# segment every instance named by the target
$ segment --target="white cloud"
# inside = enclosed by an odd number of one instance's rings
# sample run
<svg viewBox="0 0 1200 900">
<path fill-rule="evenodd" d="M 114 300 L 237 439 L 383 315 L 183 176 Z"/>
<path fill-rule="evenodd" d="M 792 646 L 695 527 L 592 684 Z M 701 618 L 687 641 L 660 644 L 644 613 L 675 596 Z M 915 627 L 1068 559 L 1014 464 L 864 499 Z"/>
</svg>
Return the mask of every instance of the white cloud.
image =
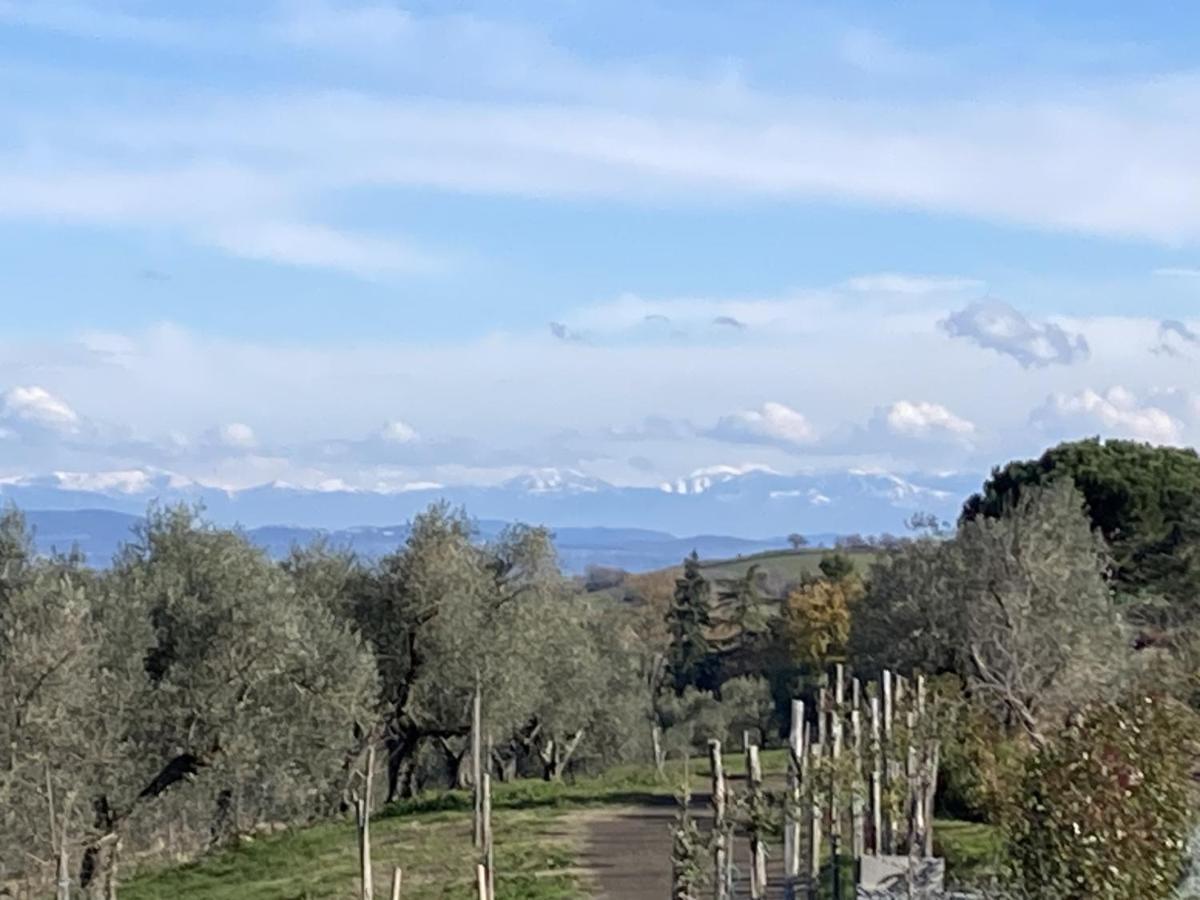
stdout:
<svg viewBox="0 0 1200 900">
<path fill-rule="evenodd" d="M 60 486 L 68 490 L 90 492 L 114 492 L 128 494 L 137 494 L 145 492 L 155 484 L 155 474 L 142 469 L 92 472 L 74 472 L 58 471 L 53 474 Z"/>
<path fill-rule="evenodd" d="M 419 434 L 412 426 L 400 420 L 393 420 L 384 425 L 379 434 L 380 439 L 387 443 L 394 444 L 408 444 L 419 440 Z"/>
<path fill-rule="evenodd" d="M 1045 430 L 1061 435 L 1076 437 L 1091 433 L 1132 438 L 1158 444 L 1178 444 L 1182 442 L 1185 425 L 1159 406 L 1151 405 L 1125 387 L 1115 386 L 1102 393 L 1089 388 L 1072 394 L 1054 393 L 1032 415 L 1033 421 Z"/>
<path fill-rule="evenodd" d="M 1153 353 L 1174 357 L 1187 356 L 1190 351 L 1200 347 L 1200 332 L 1193 328 L 1187 323 L 1177 320 L 1163 320 L 1159 325 L 1156 345 L 1151 348 Z"/>
<path fill-rule="evenodd" d="M 1200 278 L 1200 268 L 1184 267 L 1163 267 L 1152 270 L 1155 276 L 1174 278 L 1195 279 Z"/>
<path fill-rule="evenodd" d="M 211 236 L 214 244 L 236 255 L 251 259 L 307 267 L 336 269 L 362 276 L 396 273 L 433 272 L 443 264 L 438 258 L 415 248 L 403 240 L 350 233 L 323 226 L 292 222 L 267 222 L 242 224 L 220 228 Z"/>
<path fill-rule="evenodd" d="M 982 347 L 1010 356 L 1024 367 L 1040 367 L 1056 364 L 1068 365 L 1087 358 L 1090 351 L 1086 340 L 1082 334 L 1071 334 L 1059 325 L 1051 322 L 1038 322 L 1028 318 L 1010 305 L 1001 301 L 989 300 L 972 303 L 962 310 L 951 314 L 941 323 L 950 336 L 968 339 Z"/>
<path fill-rule="evenodd" d="M 14 387 L 4 393 L 0 405 L 0 415 L 9 422 L 27 425 L 62 433 L 74 433 L 79 429 L 81 420 L 75 410 L 64 400 L 42 387 L 32 385 Z"/>
<path fill-rule="evenodd" d="M 730 442 L 767 443 L 777 443 L 787 446 L 802 446 L 816 440 L 816 431 L 803 414 L 781 403 L 770 401 L 763 404 L 760 409 L 741 411 L 722 417 L 708 433 L 712 437 Z"/>
<path fill-rule="evenodd" d="M 1200 135 L 1181 111 L 1200 103 L 1200 83 L 1188 72 L 1112 84 L 1043 83 L 950 100 L 945 92 L 904 99 L 851 99 L 817 79 L 788 93 L 753 90 L 735 71 L 682 77 L 650 59 L 619 65 L 591 61 L 551 42 L 544 31 L 465 15 L 423 16 L 382 3 L 365 5 L 295 4 L 273 18 L 230 19 L 209 35 L 201 22 L 123 14 L 85 5 L 4 3 L 0 12 L 27 25 L 114 40 L 131 39 L 169 45 L 201 32 L 191 50 L 229 52 L 230 38 L 248 59 L 315 46 L 341 52 L 338 81 L 321 80 L 320 69 L 293 92 L 173 92 L 170 110 L 155 102 L 155 84 L 122 83 L 121 101 L 71 92 L 5 107 L 6 147 L 0 158 L 0 215 L 119 226 L 176 227 L 191 238 L 238 254 L 291 265 L 334 267 L 358 274 L 428 271 L 441 261 L 401 238 L 355 234 L 316 219 L 352 193 L 411 187 L 458 192 L 549 197 L 593 196 L 642 202 L 647 198 L 683 205 L 762 199 L 830 198 L 1051 229 L 1178 243 L 1200 241 Z M 862 65 L 895 66 L 905 55 L 872 32 L 854 32 L 842 43 L 843 56 Z M 421 79 L 377 77 L 382 59 Z M 896 282 L 902 293 L 918 284 Z"/>
<path fill-rule="evenodd" d="M 973 423 L 956 415 L 942 405 L 925 401 L 917 402 L 902 400 L 894 403 L 886 410 L 885 419 L 888 430 L 895 434 L 908 437 L 925 437 L 938 434 L 946 434 L 958 437 L 973 435 L 976 429 Z"/>
<path fill-rule="evenodd" d="M 911 295 L 958 292 L 981 288 L 984 283 L 977 279 L 949 276 L 934 276 L 884 272 L 857 276 L 846 280 L 845 285 L 849 290 L 865 293 L 889 293 Z"/>
<path fill-rule="evenodd" d="M 212 433 L 215 443 L 224 448 L 235 450 L 247 450 L 255 448 L 258 443 L 254 430 L 248 425 L 238 422 L 219 425 Z"/>
<path fill-rule="evenodd" d="M 821 471 L 871 465 L 895 471 L 981 471 L 1010 457 L 1034 455 L 1051 439 L 1114 430 L 1077 409 L 1072 423 L 1030 429 L 1029 415 L 1051 394 L 1074 398 L 1086 384 L 1122 384 L 1146 407 L 1155 407 L 1180 424 L 1178 438 L 1195 444 L 1200 432 L 1185 392 L 1155 391 L 1155 386 L 1192 384 L 1194 359 L 1149 354 L 1160 320 L 1125 316 L 1062 321 L 1063 329 L 1087 333 L 1094 353 L 1079 365 L 1023 368 L 984 361 L 967 341 L 947 341 L 936 325 L 945 308 L 936 300 L 902 304 L 806 294 L 780 300 L 648 302 L 623 307 L 636 322 L 650 309 L 668 309 L 683 322 L 707 325 L 716 311 L 734 308 L 769 327 L 753 326 L 735 340 L 694 345 L 662 335 L 599 342 L 587 351 L 550 339 L 542 326 L 459 341 L 429 342 L 386 336 L 371 341 L 323 338 L 311 341 L 219 338 L 168 325 L 125 334 L 86 335 L 87 354 L 73 338 L 42 342 L 33 354 L 20 339 L 0 337 L 0 373 L 8 384 L 40 384 L 56 398 L 69 398 L 80 419 L 79 432 L 40 441 L 6 440 L 0 475 L 54 471 L 117 471 L 152 466 L 209 483 L 244 486 L 272 478 L 310 486 L 335 477 L 358 487 L 431 481 L 447 484 L 501 480 L 533 467 L 571 468 L 618 483 L 653 484 L 728 458 L 731 443 L 755 445 L 754 462 L 789 471 L 799 465 Z M 216 437 L 212 423 L 252 423 L 258 446 L 232 446 Z M 418 441 L 387 441 L 381 424 L 397 420 L 397 397 L 404 398 L 403 424 L 421 423 Z M 771 384 L 804 403 L 746 404 Z M 572 316 L 571 321 L 606 319 L 608 303 Z M 0 425 L 19 435 L 31 427 L 5 416 Z M 631 456 L 653 460 L 652 470 L 637 470 Z"/>
</svg>

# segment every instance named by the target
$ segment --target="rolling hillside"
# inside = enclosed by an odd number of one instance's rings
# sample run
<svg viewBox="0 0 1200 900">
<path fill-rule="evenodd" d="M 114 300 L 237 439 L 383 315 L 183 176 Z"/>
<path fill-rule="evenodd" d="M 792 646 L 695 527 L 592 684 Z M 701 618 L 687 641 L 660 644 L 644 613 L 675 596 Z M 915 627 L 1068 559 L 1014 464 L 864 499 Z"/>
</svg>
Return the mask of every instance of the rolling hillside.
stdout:
<svg viewBox="0 0 1200 900">
<path fill-rule="evenodd" d="M 710 580 L 717 581 L 742 577 L 750 566 L 755 565 L 772 581 L 793 582 L 805 577 L 819 574 L 819 564 L 822 558 L 831 551 L 826 548 L 806 548 L 799 550 L 772 550 L 733 558 L 705 561 L 701 569 Z M 857 572 L 864 575 L 878 556 L 878 551 L 867 549 L 840 551 L 854 562 Z"/>
</svg>

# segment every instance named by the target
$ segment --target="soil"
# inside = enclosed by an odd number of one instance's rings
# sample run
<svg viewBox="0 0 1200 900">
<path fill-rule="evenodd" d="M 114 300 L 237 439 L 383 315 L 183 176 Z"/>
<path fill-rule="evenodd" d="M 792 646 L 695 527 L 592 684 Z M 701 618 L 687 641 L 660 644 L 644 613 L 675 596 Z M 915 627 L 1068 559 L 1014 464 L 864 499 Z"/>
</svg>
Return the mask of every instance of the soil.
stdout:
<svg viewBox="0 0 1200 900">
<path fill-rule="evenodd" d="M 595 900 L 668 900 L 671 890 L 671 827 L 677 812 L 677 804 L 670 798 L 653 798 L 641 804 L 590 813 L 584 823 L 584 840 L 579 862 L 581 872 L 593 886 Z M 749 897 L 748 875 L 750 859 L 748 842 L 742 834 L 735 839 L 734 855 L 736 868 L 735 897 Z M 783 897 L 782 846 L 771 845 L 769 849 L 768 866 L 769 900 Z M 705 827 L 711 815 L 708 796 L 693 797 L 692 808 L 700 827 Z"/>
</svg>

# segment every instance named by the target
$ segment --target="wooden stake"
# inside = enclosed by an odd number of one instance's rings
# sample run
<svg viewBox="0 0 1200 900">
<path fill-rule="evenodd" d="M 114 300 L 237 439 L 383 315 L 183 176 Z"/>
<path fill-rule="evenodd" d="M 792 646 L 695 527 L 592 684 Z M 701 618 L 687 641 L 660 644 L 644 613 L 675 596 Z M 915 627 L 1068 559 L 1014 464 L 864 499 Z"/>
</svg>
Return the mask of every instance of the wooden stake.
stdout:
<svg viewBox="0 0 1200 900">
<path fill-rule="evenodd" d="M 487 874 L 483 863 L 478 863 L 476 867 L 476 878 L 478 894 L 478 900 L 489 900 L 488 891 Z"/>
<path fill-rule="evenodd" d="M 67 842 L 67 823 L 65 814 L 57 834 L 58 846 L 56 880 L 56 900 L 69 900 L 70 894 L 70 875 Z"/>
<path fill-rule="evenodd" d="M 905 766 L 907 794 L 905 805 L 906 820 L 906 835 L 910 856 L 914 853 L 923 833 L 924 803 L 921 794 L 921 776 L 917 751 L 916 730 L 916 710 L 910 710 L 906 715 L 906 722 L 909 738 Z"/>
<path fill-rule="evenodd" d="M 879 696 L 871 694 L 869 706 L 871 737 L 871 777 L 870 782 L 871 846 L 873 853 L 879 856 L 882 852 L 882 771 L 883 763 L 881 737 Z"/>
<path fill-rule="evenodd" d="M 799 700 L 793 700 L 791 706 L 791 723 L 788 746 L 787 795 L 784 842 L 785 892 L 786 900 L 796 900 L 796 890 L 800 872 L 800 836 L 799 805 L 801 801 L 802 775 L 804 748 L 804 702 Z"/>
<path fill-rule="evenodd" d="M 820 884 L 821 840 L 822 821 L 820 787 L 818 774 L 820 769 L 821 747 L 820 743 L 812 743 L 809 748 L 809 797 L 808 830 L 809 839 L 808 868 L 808 895 L 814 900 L 818 897 Z"/>
<path fill-rule="evenodd" d="M 664 766 L 664 756 L 662 744 L 662 730 L 660 724 L 654 723 L 651 730 L 652 744 L 652 749 L 655 767 L 656 777 L 661 780 L 665 777 Z"/>
<path fill-rule="evenodd" d="M 472 784 L 474 795 L 474 820 L 473 841 L 475 848 L 483 847 L 483 827 L 481 777 L 483 768 L 482 757 L 482 705 L 481 690 L 478 671 L 476 677 L 476 686 L 472 704 L 471 748 L 472 762 Z"/>
<path fill-rule="evenodd" d="M 371 810 L 371 791 L 373 782 L 375 749 L 373 745 L 368 748 L 362 797 L 356 803 L 358 829 L 360 866 L 361 900 L 373 900 L 373 884 L 369 827 Z"/>
<path fill-rule="evenodd" d="M 883 731 L 882 768 L 883 790 L 883 814 L 882 818 L 883 836 L 882 845 L 884 854 L 895 853 L 895 838 L 897 826 L 895 819 L 893 791 L 898 778 L 898 769 L 893 757 L 893 747 L 896 706 L 896 692 L 899 686 L 898 680 L 888 669 L 883 672 L 883 714 L 882 725 Z"/>
<path fill-rule="evenodd" d="M 492 810 L 490 774 L 485 771 L 482 775 L 482 808 L 484 861 L 487 877 L 487 900 L 494 900 L 494 883 L 495 879 L 494 862 L 494 847 L 491 814 Z"/>
<path fill-rule="evenodd" d="M 766 842 L 760 831 L 758 822 L 752 821 L 750 825 L 750 847 L 752 859 L 750 893 L 752 900 L 760 900 L 766 896 L 767 884 L 767 871 Z M 751 744 L 747 749 L 747 770 L 750 793 L 755 802 L 761 798 L 762 786 L 762 775 L 758 746 Z"/>
<path fill-rule="evenodd" d="M 398 866 L 394 868 L 392 878 L 390 900 L 401 900 L 402 873 L 402 869 Z"/>
<path fill-rule="evenodd" d="M 711 775 L 711 802 L 713 811 L 712 839 L 714 875 L 714 900 L 730 900 L 731 896 L 727 879 L 727 855 L 729 851 L 726 845 L 727 838 L 726 807 L 726 785 L 724 775 L 720 741 L 716 739 L 709 739 L 708 746 Z"/>
<path fill-rule="evenodd" d="M 816 743 L 823 745 L 826 743 L 826 719 L 829 710 L 828 693 L 828 689 L 824 687 L 820 687 L 818 694 L 817 719 L 817 732 Z"/>
<path fill-rule="evenodd" d="M 850 711 L 851 741 L 851 754 L 855 783 L 852 790 L 850 807 L 851 823 L 852 858 L 857 861 L 864 854 L 865 848 L 863 809 L 861 794 L 862 750 L 862 727 L 860 710 L 856 707 Z"/>
<path fill-rule="evenodd" d="M 927 790 L 924 798 L 925 812 L 924 856 L 928 858 L 933 856 L 935 799 L 939 772 L 940 754 L 940 745 L 935 741 L 932 747 Z"/>
</svg>

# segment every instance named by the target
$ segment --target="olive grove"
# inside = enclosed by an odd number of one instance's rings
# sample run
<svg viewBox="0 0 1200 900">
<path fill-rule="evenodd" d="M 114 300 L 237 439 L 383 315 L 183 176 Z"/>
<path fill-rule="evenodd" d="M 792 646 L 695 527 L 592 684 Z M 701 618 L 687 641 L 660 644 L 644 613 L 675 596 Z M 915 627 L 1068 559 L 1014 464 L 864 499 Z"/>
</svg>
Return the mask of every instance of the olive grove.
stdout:
<svg viewBox="0 0 1200 900">
<path fill-rule="evenodd" d="M 19 512 L 9 511 L 0 524 L 0 883 L 48 884 L 61 866 L 86 897 L 115 897 L 122 872 L 150 858 L 185 858 L 250 832 L 280 828 L 344 812 L 368 746 L 384 753 L 387 797 L 407 796 L 423 784 L 464 784 L 472 698 L 480 690 L 496 777 L 530 774 L 559 779 L 573 764 L 606 764 L 644 750 L 648 695 L 627 623 L 582 596 L 560 575 L 547 531 L 516 525 L 488 546 L 476 541 L 466 516 L 439 505 L 416 519 L 407 543 L 375 564 L 319 543 L 297 549 L 282 563 L 274 562 L 235 531 L 213 527 L 187 508 L 155 509 L 106 571 L 91 570 L 73 556 L 38 558 Z"/>
</svg>

